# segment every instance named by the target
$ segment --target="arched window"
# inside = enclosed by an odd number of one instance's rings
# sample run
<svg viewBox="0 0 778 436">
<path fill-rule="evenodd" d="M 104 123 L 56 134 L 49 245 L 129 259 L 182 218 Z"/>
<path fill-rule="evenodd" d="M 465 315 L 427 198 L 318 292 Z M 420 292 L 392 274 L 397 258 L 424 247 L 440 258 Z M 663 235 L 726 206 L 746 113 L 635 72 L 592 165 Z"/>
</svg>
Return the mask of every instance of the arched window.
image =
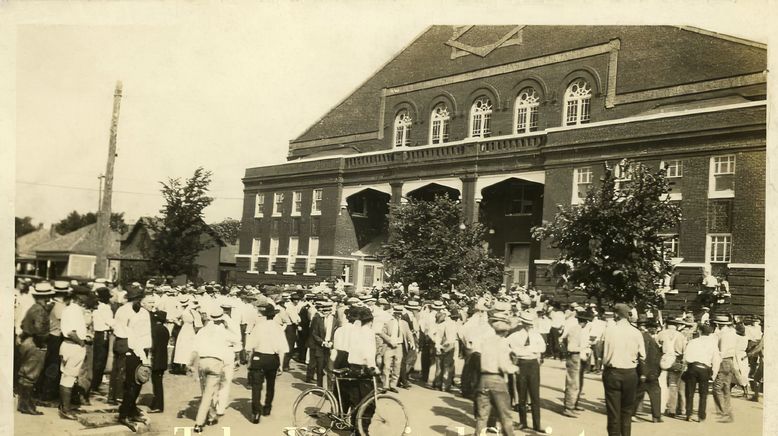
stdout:
<svg viewBox="0 0 778 436">
<path fill-rule="evenodd" d="M 395 147 L 408 146 L 410 143 L 410 135 L 409 137 L 412 121 L 407 110 L 401 110 L 396 116 L 394 124 L 394 143 Z"/>
<path fill-rule="evenodd" d="M 450 117 L 448 108 L 443 102 L 434 107 L 431 114 L 430 130 L 430 144 L 440 144 L 448 141 L 449 135 L 449 125 Z"/>
<path fill-rule="evenodd" d="M 590 85 L 583 79 L 576 79 L 568 87 L 565 94 L 565 126 L 584 124 L 590 122 L 590 102 L 592 93 Z"/>
<path fill-rule="evenodd" d="M 492 101 L 487 97 L 479 97 L 473 104 L 471 108 L 470 127 L 470 137 L 488 137 L 491 132 L 491 125 Z"/>
<path fill-rule="evenodd" d="M 529 87 L 522 90 L 516 100 L 515 118 L 516 132 L 518 134 L 531 132 L 537 130 L 538 112 L 539 98 L 534 88 Z"/>
</svg>

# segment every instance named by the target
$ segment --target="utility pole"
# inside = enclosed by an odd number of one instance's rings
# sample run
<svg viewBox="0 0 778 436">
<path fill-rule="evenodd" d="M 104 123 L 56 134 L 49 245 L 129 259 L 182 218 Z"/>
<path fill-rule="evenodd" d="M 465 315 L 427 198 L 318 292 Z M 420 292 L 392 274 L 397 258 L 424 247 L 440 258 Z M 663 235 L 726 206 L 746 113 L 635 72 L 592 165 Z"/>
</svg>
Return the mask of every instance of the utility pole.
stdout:
<svg viewBox="0 0 778 436">
<path fill-rule="evenodd" d="M 103 179 L 106 177 L 102 174 L 101 174 L 97 177 L 99 182 L 98 199 L 98 205 L 97 212 L 99 216 L 99 213 L 102 208 L 102 195 Z"/>
<path fill-rule="evenodd" d="M 114 94 L 113 109 L 110 131 L 108 157 L 106 167 L 104 193 L 102 197 L 102 203 L 98 213 L 97 228 L 97 240 L 98 240 L 96 257 L 95 272 L 96 277 L 106 277 L 107 271 L 107 250 L 110 243 L 111 234 L 110 229 L 112 190 L 115 156 L 116 158 L 116 144 L 120 104 L 122 95 L 122 81 L 117 81 Z"/>
</svg>

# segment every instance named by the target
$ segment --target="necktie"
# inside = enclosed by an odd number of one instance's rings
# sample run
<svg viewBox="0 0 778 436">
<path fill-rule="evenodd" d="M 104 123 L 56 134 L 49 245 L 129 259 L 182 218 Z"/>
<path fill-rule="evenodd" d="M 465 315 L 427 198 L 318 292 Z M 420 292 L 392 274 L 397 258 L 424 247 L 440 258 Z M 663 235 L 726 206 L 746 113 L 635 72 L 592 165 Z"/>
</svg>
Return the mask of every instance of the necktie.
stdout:
<svg viewBox="0 0 778 436">
<path fill-rule="evenodd" d="M 527 335 L 527 336 L 524 346 L 527 347 L 530 345 L 530 337 L 528 332 Z"/>
</svg>

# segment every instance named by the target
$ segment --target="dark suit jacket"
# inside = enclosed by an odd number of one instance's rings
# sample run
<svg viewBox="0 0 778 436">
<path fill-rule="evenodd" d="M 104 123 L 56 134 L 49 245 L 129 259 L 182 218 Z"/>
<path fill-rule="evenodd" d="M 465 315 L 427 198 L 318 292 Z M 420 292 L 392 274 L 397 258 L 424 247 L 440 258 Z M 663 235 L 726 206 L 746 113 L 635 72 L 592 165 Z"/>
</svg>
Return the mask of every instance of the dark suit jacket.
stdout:
<svg viewBox="0 0 778 436">
<path fill-rule="evenodd" d="M 324 317 L 320 313 L 316 313 L 311 322 L 311 326 L 310 335 L 308 339 L 308 345 L 310 348 L 312 353 L 318 353 L 326 351 L 322 346 L 322 342 L 327 341 L 331 342 L 334 337 L 334 332 L 337 326 L 337 321 L 333 316 L 333 324 L 331 328 L 330 338 L 326 338 L 326 329 Z"/>
<path fill-rule="evenodd" d="M 662 350 L 660 346 L 648 332 L 640 331 L 644 339 L 646 354 L 646 358 L 640 367 L 640 374 L 645 375 L 647 381 L 657 380 L 661 372 L 660 363 L 662 355 Z"/>
<path fill-rule="evenodd" d="M 152 342 L 151 355 L 152 371 L 162 371 L 167 369 L 168 365 L 168 344 L 170 335 L 166 326 L 156 321 L 152 321 Z"/>
</svg>

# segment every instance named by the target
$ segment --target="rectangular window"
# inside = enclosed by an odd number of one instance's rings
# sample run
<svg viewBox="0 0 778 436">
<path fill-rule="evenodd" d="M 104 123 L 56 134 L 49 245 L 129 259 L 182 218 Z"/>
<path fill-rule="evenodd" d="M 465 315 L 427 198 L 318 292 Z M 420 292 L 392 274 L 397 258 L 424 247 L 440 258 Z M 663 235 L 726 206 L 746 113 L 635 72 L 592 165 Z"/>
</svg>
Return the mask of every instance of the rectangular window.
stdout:
<svg viewBox="0 0 778 436">
<path fill-rule="evenodd" d="M 318 254 L 319 242 L 319 238 L 313 236 L 309 238 L 308 252 L 308 256 L 306 262 L 306 273 L 310 274 L 315 272 L 316 258 Z"/>
<path fill-rule="evenodd" d="M 344 282 L 344 283 L 349 284 L 351 283 L 351 267 L 348 265 L 344 265 L 343 268 L 342 275 L 341 277 Z"/>
<path fill-rule="evenodd" d="M 680 257 L 679 244 L 679 235 L 675 234 L 669 234 L 665 235 L 659 235 L 664 238 L 663 244 L 665 259 L 676 258 Z"/>
<path fill-rule="evenodd" d="M 517 109 L 517 133 L 521 134 L 526 132 L 527 128 L 527 115 L 528 107 L 524 106 Z"/>
<path fill-rule="evenodd" d="M 295 236 L 289 238 L 289 243 L 287 263 L 286 270 L 287 273 L 292 273 L 298 252 L 299 244 L 299 238 Z"/>
<path fill-rule="evenodd" d="M 666 169 L 666 178 L 678 178 L 683 177 L 683 161 L 679 160 L 671 160 L 662 162 L 662 167 Z"/>
<path fill-rule="evenodd" d="M 481 127 L 482 123 L 482 118 L 481 114 L 475 114 L 472 119 L 472 135 L 470 135 L 474 137 L 478 137 L 482 136 L 482 131 Z"/>
<path fill-rule="evenodd" d="M 590 120 L 590 99 L 586 98 L 581 100 L 581 112 L 580 123 L 588 123 Z"/>
<path fill-rule="evenodd" d="M 293 218 L 290 223 L 290 236 L 299 236 L 300 232 L 300 225 L 301 219 L 299 218 Z"/>
<path fill-rule="evenodd" d="M 292 215 L 300 215 L 302 210 L 302 192 L 296 190 L 293 194 L 293 202 Z"/>
<path fill-rule="evenodd" d="M 573 100 L 567 102 L 567 108 L 566 115 L 567 113 L 566 122 L 567 125 L 574 125 L 577 123 L 578 115 L 578 106 L 577 101 Z"/>
<path fill-rule="evenodd" d="M 593 178 L 591 167 L 582 167 L 574 169 L 573 192 L 572 204 L 578 204 L 582 202 L 591 186 Z"/>
<path fill-rule="evenodd" d="M 274 193 L 273 214 L 273 216 L 281 216 L 282 214 L 283 208 L 284 194 L 282 193 Z"/>
<path fill-rule="evenodd" d="M 734 197 L 734 183 L 736 158 L 733 154 L 726 156 L 722 156 L 712 157 L 710 164 L 709 198 L 725 198 Z"/>
<path fill-rule="evenodd" d="M 310 236 L 315 237 L 321 236 L 320 235 L 320 218 L 316 217 L 312 218 L 311 219 Z"/>
<path fill-rule="evenodd" d="M 261 246 L 261 238 L 253 238 L 252 243 L 252 247 L 250 265 L 249 271 L 257 271 L 257 265 L 259 257 Z"/>
<path fill-rule="evenodd" d="M 731 234 L 710 234 L 708 237 L 708 249 L 709 253 L 708 260 L 712 263 L 729 263 L 731 260 L 732 238 Z"/>
<path fill-rule="evenodd" d="M 507 208 L 506 215 L 527 215 L 533 213 L 535 200 L 538 196 L 538 190 L 536 187 L 529 185 L 516 185 L 511 187 L 510 196 L 506 204 Z"/>
<path fill-rule="evenodd" d="M 261 217 L 263 216 L 264 208 L 264 194 L 262 193 L 257 193 L 255 199 L 255 217 Z"/>
<path fill-rule="evenodd" d="M 449 121 L 446 119 L 437 119 L 432 122 L 431 143 L 434 144 L 438 144 L 443 143 L 448 141 L 449 133 Z"/>
<path fill-rule="evenodd" d="M 321 214 L 322 208 L 323 189 L 314 189 L 312 199 L 312 208 L 311 215 L 317 215 Z"/>
<path fill-rule="evenodd" d="M 271 237 L 270 242 L 269 252 L 268 267 L 267 271 L 269 272 L 273 271 L 278 253 L 279 245 L 279 241 L 278 237 Z"/>
</svg>

